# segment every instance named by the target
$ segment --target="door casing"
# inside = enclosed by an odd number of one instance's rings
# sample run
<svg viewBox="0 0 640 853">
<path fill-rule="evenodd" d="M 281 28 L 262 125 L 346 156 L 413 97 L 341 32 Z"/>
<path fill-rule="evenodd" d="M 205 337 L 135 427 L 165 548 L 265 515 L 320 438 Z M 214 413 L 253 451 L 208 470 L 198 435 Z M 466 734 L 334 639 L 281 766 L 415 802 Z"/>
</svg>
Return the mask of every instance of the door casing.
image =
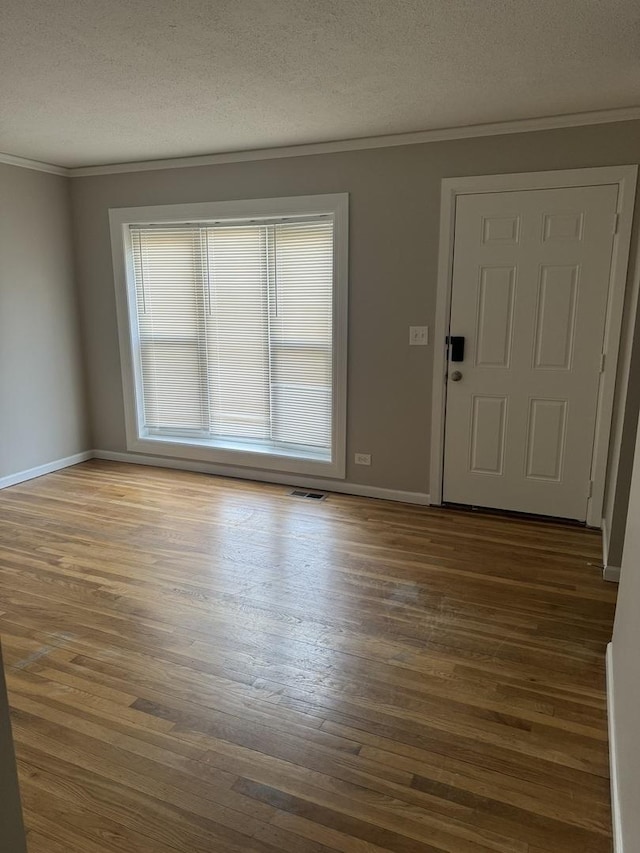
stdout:
<svg viewBox="0 0 640 853">
<path fill-rule="evenodd" d="M 601 528 L 618 359 L 621 342 L 621 334 L 638 167 L 633 165 L 568 170 L 453 178 L 442 179 L 436 313 L 434 333 L 434 352 L 430 470 L 430 503 L 435 506 L 442 503 L 447 364 L 445 339 L 448 332 L 451 304 L 456 200 L 458 196 L 466 194 L 602 185 L 618 185 L 617 224 L 613 247 L 605 326 L 604 347 L 605 359 L 599 387 L 596 425 L 591 470 L 593 486 L 587 509 L 587 525 Z M 633 281 L 632 304 L 637 298 L 638 276 Z M 627 333 L 633 336 L 633 321 Z"/>
</svg>

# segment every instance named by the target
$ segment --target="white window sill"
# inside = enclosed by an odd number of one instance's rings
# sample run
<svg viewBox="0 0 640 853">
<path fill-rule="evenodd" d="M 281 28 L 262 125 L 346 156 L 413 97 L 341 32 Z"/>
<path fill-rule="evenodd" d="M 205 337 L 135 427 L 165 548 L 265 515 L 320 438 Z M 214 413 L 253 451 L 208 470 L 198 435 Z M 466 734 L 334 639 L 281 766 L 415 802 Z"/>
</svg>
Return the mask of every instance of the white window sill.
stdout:
<svg viewBox="0 0 640 853">
<path fill-rule="evenodd" d="M 183 459 L 228 465 L 234 467 L 246 467 L 295 474 L 303 474 L 341 479 L 345 478 L 345 460 L 331 460 L 326 452 L 315 450 L 311 448 L 290 450 L 282 447 L 273 447 L 223 439 L 209 440 L 211 439 L 187 438 L 148 435 L 127 441 L 127 447 L 130 451 L 170 458 Z"/>
</svg>

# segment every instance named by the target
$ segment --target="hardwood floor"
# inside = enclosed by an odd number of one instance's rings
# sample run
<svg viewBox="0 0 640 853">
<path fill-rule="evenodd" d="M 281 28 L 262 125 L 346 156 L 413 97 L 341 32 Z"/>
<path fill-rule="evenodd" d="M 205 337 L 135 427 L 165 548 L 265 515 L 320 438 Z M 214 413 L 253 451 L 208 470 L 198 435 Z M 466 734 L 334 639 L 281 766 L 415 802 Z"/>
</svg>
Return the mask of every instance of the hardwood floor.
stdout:
<svg viewBox="0 0 640 853">
<path fill-rule="evenodd" d="M 611 633 L 616 588 L 600 580 L 600 536 L 583 529 L 332 495 L 323 503 L 288 497 L 284 488 L 174 471 L 92 461 L 0 492 L 0 620 L 30 853 L 231 853 L 235 851 L 311 853 L 437 853 L 599 853 L 611 850 L 604 672 L 605 647 Z"/>
</svg>

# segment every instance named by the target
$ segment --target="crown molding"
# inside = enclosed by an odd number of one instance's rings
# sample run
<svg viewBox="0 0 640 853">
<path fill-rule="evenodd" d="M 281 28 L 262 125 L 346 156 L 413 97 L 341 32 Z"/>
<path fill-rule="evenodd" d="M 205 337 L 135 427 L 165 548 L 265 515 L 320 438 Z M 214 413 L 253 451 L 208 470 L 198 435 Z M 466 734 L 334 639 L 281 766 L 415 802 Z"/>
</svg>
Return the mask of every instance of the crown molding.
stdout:
<svg viewBox="0 0 640 853">
<path fill-rule="evenodd" d="M 34 160 L 0 152 L 0 163 L 42 172 L 50 173 L 55 175 L 69 177 L 73 171 L 67 168 L 53 164 Z"/>
<path fill-rule="evenodd" d="M 273 159 L 419 144 L 460 139 L 575 127 L 640 119 L 640 106 L 609 110 L 465 126 L 310 144 L 222 153 L 197 156 L 73 168 L 69 170 L 72 177 L 76 177 L 191 167 Z"/>
<path fill-rule="evenodd" d="M 204 155 L 68 168 L 56 165 L 0 153 L 0 162 L 35 170 L 70 177 L 82 177 L 224 164 L 343 152 L 420 144 L 444 141 L 549 130 L 636 120 L 640 119 L 640 106 L 622 108 L 462 126 L 421 131 L 289 146 L 216 153 Z"/>
</svg>

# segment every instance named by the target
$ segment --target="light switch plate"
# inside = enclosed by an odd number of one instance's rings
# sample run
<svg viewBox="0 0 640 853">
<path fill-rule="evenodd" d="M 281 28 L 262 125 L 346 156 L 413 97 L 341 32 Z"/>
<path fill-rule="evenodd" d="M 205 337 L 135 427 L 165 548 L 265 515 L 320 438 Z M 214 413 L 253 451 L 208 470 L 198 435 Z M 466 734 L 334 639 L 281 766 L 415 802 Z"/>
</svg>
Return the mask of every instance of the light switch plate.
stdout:
<svg viewBox="0 0 640 853">
<path fill-rule="evenodd" d="M 412 346 L 424 346 L 428 345 L 428 326 L 409 326 L 409 344 Z"/>
</svg>

